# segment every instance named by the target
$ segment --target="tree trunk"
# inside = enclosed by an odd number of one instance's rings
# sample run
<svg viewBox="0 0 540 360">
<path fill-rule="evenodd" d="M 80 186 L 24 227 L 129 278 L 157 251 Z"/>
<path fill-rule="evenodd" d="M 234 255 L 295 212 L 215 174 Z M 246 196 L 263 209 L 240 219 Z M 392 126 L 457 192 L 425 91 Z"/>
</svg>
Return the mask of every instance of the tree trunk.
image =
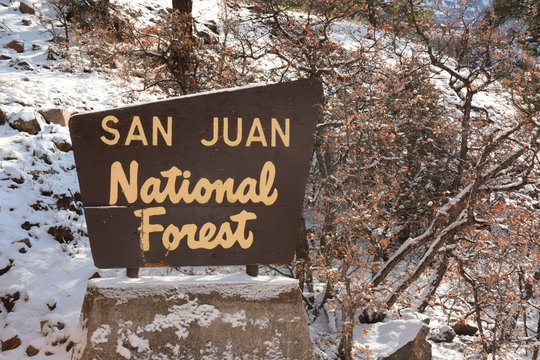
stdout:
<svg viewBox="0 0 540 360">
<path fill-rule="evenodd" d="M 307 238 L 307 232 L 304 219 L 302 216 L 299 223 L 300 227 L 299 238 L 297 244 L 296 251 L 296 259 L 298 263 L 296 270 L 296 278 L 299 280 L 300 288 L 303 292 L 306 285 L 308 292 L 314 292 L 313 283 L 313 276 L 310 267 L 311 263 L 309 255 L 309 244 Z"/>
<path fill-rule="evenodd" d="M 533 346 L 534 350 L 532 357 L 532 360 L 538 360 L 539 350 L 540 350 L 538 345 Z M 539 342 L 540 340 L 540 313 L 539 315 L 537 325 L 536 334 L 536 338 Z"/>
<path fill-rule="evenodd" d="M 192 11 L 192 0 L 172 0 L 172 5 L 173 9 L 179 10 L 182 14 L 187 14 L 191 15 Z"/>
<path fill-rule="evenodd" d="M 444 277 L 448 268 L 449 256 L 447 252 L 445 252 L 440 261 L 434 278 L 427 285 L 429 288 L 422 302 L 418 308 L 417 311 L 423 314 L 431 300 L 434 296 Z"/>
<path fill-rule="evenodd" d="M 171 57 L 173 64 L 175 76 L 184 94 L 195 92 L 198 84 L 195 76 L 195 65 L 192 55 L 194 51 L 194 43 L 195 39 L 193 35 L 193 30 L 194 26 L 192 14 L 192 0 L 173 0 L 172 4 L 173 8 L 173 19 L 181 24 L 180 30 L 177 35 L 178 39 L 177 43 L 180 45 L 171 48 Z"/>
</svg>

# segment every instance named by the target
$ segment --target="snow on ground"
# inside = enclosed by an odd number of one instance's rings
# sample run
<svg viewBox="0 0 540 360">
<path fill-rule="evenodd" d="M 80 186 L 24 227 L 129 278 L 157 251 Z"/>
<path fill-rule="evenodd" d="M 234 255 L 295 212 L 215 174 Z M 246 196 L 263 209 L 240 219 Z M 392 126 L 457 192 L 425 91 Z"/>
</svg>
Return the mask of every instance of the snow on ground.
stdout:
<svg viewBox="0 0 540 360">
<path fill-rule="evenodd" d="M 26 352 L 39 351 L 32 359 L 68 360 L 87 281 L 97 271 L 92 262 L 87 236 L 72 152 L 64 148 L 70 141 L 67 127 L 41 122 L 42 130 L 35 136 L 13 129 L 7 124 L 2 125 L 0 121 L 0 341 L 11 344 L 22 343 L 13 350 L 0 352 L 0 359 L 11 360 L 26 358 Z M 84 69 L 75 55 L 65 60 L 53 52 L 52 34 L 45 29 L 36 15 L 22 14 L 19 10 L 19 1 L 0 0 L 0 112 L 9 116 L 32 116 L 34 111 L 56 107 L 65 108 L 72 114 L 81 112 L 102 110 L 137 102 L 157 100 L 161 95 L 139 92 L 140 84 L 135 80 L 127 82 L 120 77 L 119 70 Z M 414 337 L 421 324 L 418 320 L 394 320 L 357 329 L 354 336 L 359 347 L 368 345 L 370 350 L 379 355 L 388 354 Z M 222 9 L 217 0 L 195 0 L 193 13 L 199 22 L 218 20 Z M 161 0 L 116 0 L 115 3 L 137 8 L 147 17 L 155 16 L 165 3 Z M 350 26 L 344 21 L 335 30 L 334 39 L 350 49 L 362 32 L 358 30 L 358 24 Z M 458 340 L 457 344 L 433 345 L 433 359 L 462 359 L 462 354 L 456 350 L 468 346 Z M 336 327 L 323 322 L 323 315 L 311 327 L 314 342 L 321 336 L 327 336 Z M 179 271 L 171 269 L 142 269 L 142 275 L 182 275 Z M 46 0 L 35 0 L 34 4 L 38 14 L 51 14 Z M 3 46 L 14 40 L 24 42 L 25 50 L 19 53 Z M 123 276 L 123 270 L 99 270 L 101 276 Z M 486 96 L 477 98 L 480 103 L 493 107 L 498 102 Z M 193 269 L 193 273 L 204 274 L 214 270 Z M 329 359 L 335 358 L 331 350 L 324 356 Z M 236 269 L 225 268 L 219 270 L 226 273 Z M 505 111 L 500 107 L 495 107 L 495 111 Z"/>
</svg>

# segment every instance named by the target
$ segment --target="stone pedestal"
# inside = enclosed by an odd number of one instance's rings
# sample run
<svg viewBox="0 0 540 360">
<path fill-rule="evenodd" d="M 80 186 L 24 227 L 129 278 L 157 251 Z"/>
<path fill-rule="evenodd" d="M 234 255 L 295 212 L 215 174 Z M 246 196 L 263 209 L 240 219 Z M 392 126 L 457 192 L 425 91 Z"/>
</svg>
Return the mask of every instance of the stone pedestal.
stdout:
<svg viewBox="0 0 540 360">
<path fill-rule="evenodd" d="M 105 359 L 178 359 L 209 360 L 236 359 L 257 360 L 314 359 L 303 305 L 297 281 L 289 278 L 263 277 L 252 278 L 246 275 L 179 277 L 145 277 L 137 279 L 122 278 L 114 279 L 91 279 L 89 283 L 83 305 L 78 335 L 79 339 L 73 358 L 78 360 Z"/>
</svg>

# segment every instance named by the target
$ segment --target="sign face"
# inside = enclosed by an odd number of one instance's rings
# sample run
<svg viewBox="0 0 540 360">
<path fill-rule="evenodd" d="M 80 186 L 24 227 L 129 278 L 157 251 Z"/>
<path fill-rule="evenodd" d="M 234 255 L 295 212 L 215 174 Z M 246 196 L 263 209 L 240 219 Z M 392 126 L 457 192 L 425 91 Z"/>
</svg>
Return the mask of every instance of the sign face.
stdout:
<svg viewBox="0 0 540 360">
<path fill-rule="evenodd" d="M 243 88 L 182 97 L 169 100 L 73 116 L 69 124 L 94 263 L 98 268 L 203 265 L 284 264 L 292 260 L 299 233 L 299 222 L 310 163 L 319 103 L 322 97 L 322 85 L 316 80 L 311 79 L 273 85 Z"/>
</svg>

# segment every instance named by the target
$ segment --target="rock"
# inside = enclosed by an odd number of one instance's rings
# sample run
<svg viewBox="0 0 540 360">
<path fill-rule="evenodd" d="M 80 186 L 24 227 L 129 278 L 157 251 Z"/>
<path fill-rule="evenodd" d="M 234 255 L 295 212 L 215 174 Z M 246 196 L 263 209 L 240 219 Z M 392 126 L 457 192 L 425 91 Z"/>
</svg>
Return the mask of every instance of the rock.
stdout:
<svg viewBox="0 0 540 360">
<path fill-rule="evenodd" d="M 7 121 L 7 117 L 5 113 L 0 109 L 0 125 L 4 125 Z"/>
<path fill-rule="evenodd" d="M 12 350 L 18 348 L 21 344 L 22 343 L 18 336 L 15 336 L 6 341 L 2 341 L 1 350 L 3 351 L 7 351 Z"/>
<path fill-rule="evenodd" d="M 68 352 L 72 350 L 75 344 L 73 341 L 71 341 L 67 344 L 66 348 L 66 352 Z"/>
<path fill-rule="evenodd" d="M 30 239 L 26 238 L 12 242 L 15 243 L 21 243 L 25 245 L 29 248 L 33 247 L 32 246 L 31 241 L 30 243 Z"/>
<path fill-rule="evenodd" d="M 40 115 L 33 111 L 27 108 L 21 111 L 10 116 L 8 120 L 11 127 L 20 131 L 26 132 L 32 135 L 36 135 L 41 130 Z"/>
<path fill-rule="evenodd" d="M 22 41 L 14 40 L 6 44 L 5 45 L 4 47 L 14 50 L 19 53 L 25 52 L 24 51 L 24 44 Z"/>
<path fill-rule="evenodd" d="M 376 310 L 370 309 L 364 309 L 364 311 L 359 315 L 358 319 L 361 324 L 371 324 L 378 323 L 384 320 L 387 315 L 387 313 L 383 311 Z"/>
<path fill-rule="evenodd" d="M 40 350 L 31 345 L 29 345 L 26 350 L 26 354 L 28 357 L 32 357 L 38 354 Z"/>
<path fill-rule="evenodd" d="M 95 272 L 89 279 L 101 278 L 101 274 L 100 276 L 99 272 Z"/>
<path fill-rule="evenodd" d="M 51 343 L 51 346 L 57 346 L 65 344 L 69 339 L 70 338 L 65 336 L 58 339 L 56 340 Z"/>
<path fill-rule="evenodd" d="M 37 44 L 32 44 L 32 50 L 35 51 L 40 50 L 41 48 L 41 46 Z"/>
<path fill-rule="evenodd" d="M 68 152 L 72 150 L 72 146 L 69 142 L 64 140 L 65 141 L 58 142 L 54 142 L 55 145 L 58 149 L 59 150 L 63 152 Z"/>
<path fill-rule="evenodd" d="M 55 196 L 57 199 L 56 204 L 56 208 L 59 210 L 68 210 L 75 211 L 76 207 L 73 205 L 74 199 L 73 197 L 63 194 L 64 195 Z"/>
<path fill-rule="evenodd" d="M 46 337 L 58 332 L 59 331 L 63 330 L 65 328 L 65 324 L 61 321 L 57 321 L 55 322 L 51 320 L 44 320 L 40 321 L 40 332 L 42 336 Z"/>
<path fill-rule="evenodd" d="M 431 360 L 432 356 L 431 345 L 426 339 L 426 338 L 429 333 L 429 327 L 423 326 L 418 333 L 415 339 L 407 343 L 392 354 L 387 357 L 382 358 L 382 360 Z"/>
<path fill-rule="evenodd" d="M 33 70 L 32 66 L 27 62 L 23 61 L 18 63 L 17 62 L 17 67 L 18 67 L 24 70 Z"/>
<path fill-rule="evenodd" d="M 21 223 L 21 228 L 28 231 L 29 230 L 33 227 L 39 226 L 39 223 L 31 223 L 27 221 L 25 221 L 22 225 Z"/>
<path fill-rule="evenodd" d="M 43 116 L 47 123 L 52 123 L 57 124 L 63 126 L 67 126 L 69 122 L 70 115 L 68 111 L 66 109 L 58 108 L 54 108 L 52 109 L 44 110 L 40 110 L 39 113 Z"/>
<path fill-rule="evenodd" d="M 460 335 L 473 336 L 477 333 L 478 329 L 477 327 L 468 324 L 464 321 L 458 321 L 457 323 L 452 326 L 452 328 L 454 331 L 456 335 Z"/>
<path fill-rule="evenodd" d="M 44 152 L 44 153 L 39 154 L 39 153 L 35 156 L 44 162 L 48 165 L 52 165 L 52 162 L 48 154 Z"/>
<path fill-rule="evenodd" d="M 21 13 L 31 14 L 35 14 L 35 10 L 33 4 L 29 3 L 24 2 L 26 1 L 21 1 L 20 4 L 19 11 L 20 9 Z"/>
<path fill-rule="evenodd" d="M 18 292 L 16 292 L 12 294 L 8 294 L 2 297 L 0 297 L 0 300 L 4 306 L 8 313 L 12 312 L 16 303 L 20 298 L 20 292 L 16 291 Z"/>
<path fill-rule="evenodd" d="M 25 26 L 30 26 L 32 23 L 32 21 L 28 19 L 24 19 L 20 22 Z"/>
<path fill-rule="evenodd" d="M 0 60 L 9 60 L 12 58 L 9 56 L 1 54 L 0 56 Z"/>
<path fill-rule="evenodd" d="M 47 233 L 51 235 L 57 242 L 62 243 L 69 243 L 73 241 L 74 237 L 72 232 L 70 228 L 63 226 L 53 226 L 48 229 Z"/>
<path fill-rule="evenodd" d="M 451 327 L 447 325 L 443 325 L 443 326 L 433 330 L 428 339 L 436 343 L 443 343 L 441 342 L 451 343 L 456 336 L 455 332 Z"/>
<path fill-rule="evenodd" d="M 13 264 L 13 259 L 9 259 L 9 264 L 2 268 L 0 268 L 0 276 L 4 275 L 5 274 L 12 268 Z"/>
</svg>

